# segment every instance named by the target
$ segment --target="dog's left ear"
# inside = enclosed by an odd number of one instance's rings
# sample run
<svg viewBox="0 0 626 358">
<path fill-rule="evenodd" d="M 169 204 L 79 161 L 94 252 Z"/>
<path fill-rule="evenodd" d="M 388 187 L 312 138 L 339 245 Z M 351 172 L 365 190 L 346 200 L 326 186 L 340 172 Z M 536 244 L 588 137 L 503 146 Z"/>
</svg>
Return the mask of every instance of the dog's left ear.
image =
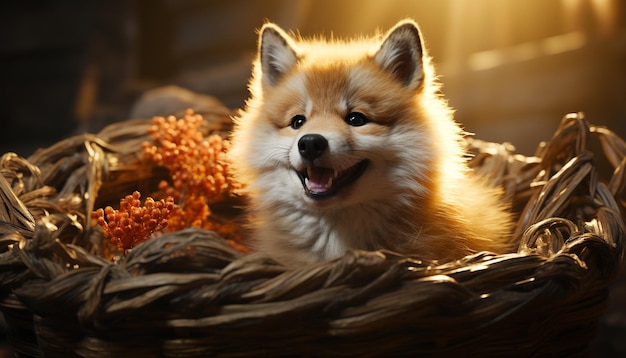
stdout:
<svg viewBox="0 0 626 358">
<path fill-rule="evenodd" d="M 279 26 L 267 22 L 262 28 L 260 32 L 259 45 L 259 60 L 261 65 L 262 79 L 264 86 L 274 87 L 280 80 L 297 62 L 298 58 L 294 49 L 293 42 L 290 36 L 285 33 Z"/>
<path fill-rule="evenodd" d="M 414 89 L 420 88 L 424 79 L 422 42 L 419 29 L 416 23 L 410 20 L 406 20 L 399 23 L 387 33 L 379 49 L 374 56 L 374 61 L 386 71 L 390 73 L 405 86 Z"/>
</svg>

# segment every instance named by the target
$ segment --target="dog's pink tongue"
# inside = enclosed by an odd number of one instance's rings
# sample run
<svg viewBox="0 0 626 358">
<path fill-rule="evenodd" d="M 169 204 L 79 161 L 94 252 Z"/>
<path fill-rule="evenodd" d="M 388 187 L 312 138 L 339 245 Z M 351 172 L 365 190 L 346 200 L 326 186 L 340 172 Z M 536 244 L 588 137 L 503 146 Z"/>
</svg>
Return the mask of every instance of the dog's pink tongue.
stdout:
<svg viewBox="0 0 626 358">
<path fill-rule="evenodd" d="M 309 179 L 309 183 L 308 187 L 310 191 L 319 192 L 325 191 L 332 186 L 332 179 L 334 174 L 334 170 L 332 169 L 317 167 L 311 168 Z"/>
</svg>

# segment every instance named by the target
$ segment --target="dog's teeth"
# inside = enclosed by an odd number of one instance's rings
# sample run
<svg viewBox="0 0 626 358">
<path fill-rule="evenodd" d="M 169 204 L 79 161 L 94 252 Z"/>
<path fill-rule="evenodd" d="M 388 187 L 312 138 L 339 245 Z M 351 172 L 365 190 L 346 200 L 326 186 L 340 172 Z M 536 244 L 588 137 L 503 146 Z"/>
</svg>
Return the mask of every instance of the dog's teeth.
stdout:
<svg viewBox="0 0 626 358">
<path fill-rule="evenodd" d="M 339 171 L 336 169 L 334 169 L 333 178 L 337 178 L 339 174 Z"/>
<path fill-rule="evenodd" d="M 332 185 L 333 181 L 333 177 L 329 177 L 328 180 L 327 185 L 326 183 L 326 188 L 330 188 Z"/>
<path fill-rule="evenodd" d="M 304 179 L 305 185 L 309 190 L 311 188 L 310 183 L 308 178 L 306 178 Z"/>
<path fill-rule="evenodd" d="M 312 172 L 312 166 L 310 165 L 308 166 L 307 167 L 307 177 L 309 177 L 310 179 Z"/>
</svg>

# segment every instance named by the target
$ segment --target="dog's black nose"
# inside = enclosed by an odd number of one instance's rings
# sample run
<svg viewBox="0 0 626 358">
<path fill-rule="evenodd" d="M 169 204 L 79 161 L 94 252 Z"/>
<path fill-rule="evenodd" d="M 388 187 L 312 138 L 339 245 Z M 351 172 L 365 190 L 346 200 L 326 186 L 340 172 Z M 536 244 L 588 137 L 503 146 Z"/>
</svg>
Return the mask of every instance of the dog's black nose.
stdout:
<svg viewBox="0 0 626 358">
<path fill-rule="evenodd" d="M 321 157 L 324 152 L 328 146 L 328 142 L 324 136 L 317 134 L 307 134 L 300 138 L 298 142 L 298 146 L 301 156 L 311 161 Z"/>
</svg>

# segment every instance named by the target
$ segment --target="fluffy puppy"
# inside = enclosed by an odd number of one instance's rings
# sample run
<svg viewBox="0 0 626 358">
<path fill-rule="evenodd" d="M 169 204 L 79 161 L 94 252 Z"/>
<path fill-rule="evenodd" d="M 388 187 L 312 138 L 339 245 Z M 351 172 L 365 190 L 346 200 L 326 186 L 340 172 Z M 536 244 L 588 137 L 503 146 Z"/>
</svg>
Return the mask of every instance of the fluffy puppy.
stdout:
<svg viewBox="0 0 626 358">
<path fill-rule="evenodd" d="M 287 265 L 333 259 L 352 249 L 370 250 L 385 249 L 429 259 L 450 260 L 478 251 L 504 252 L 510 249 L 509 235 L 510 217 L 496 190 L 474 175 L 467 166 L 461 140 L 464 133 L 453 120 L 451 110 L 439 95 L 439 88 L 417 24 L 405 19 L 383 35 L 344 41 L 294 38 L 274 24 L 266 23 L 260 31 L 258 53 L 249 87 L 250 95 L 245 107 L 235 119 L 231 154 L 237 179 L 246 184 L 250 205 L 251 227 L 257 247 Z"/>
</svg>

